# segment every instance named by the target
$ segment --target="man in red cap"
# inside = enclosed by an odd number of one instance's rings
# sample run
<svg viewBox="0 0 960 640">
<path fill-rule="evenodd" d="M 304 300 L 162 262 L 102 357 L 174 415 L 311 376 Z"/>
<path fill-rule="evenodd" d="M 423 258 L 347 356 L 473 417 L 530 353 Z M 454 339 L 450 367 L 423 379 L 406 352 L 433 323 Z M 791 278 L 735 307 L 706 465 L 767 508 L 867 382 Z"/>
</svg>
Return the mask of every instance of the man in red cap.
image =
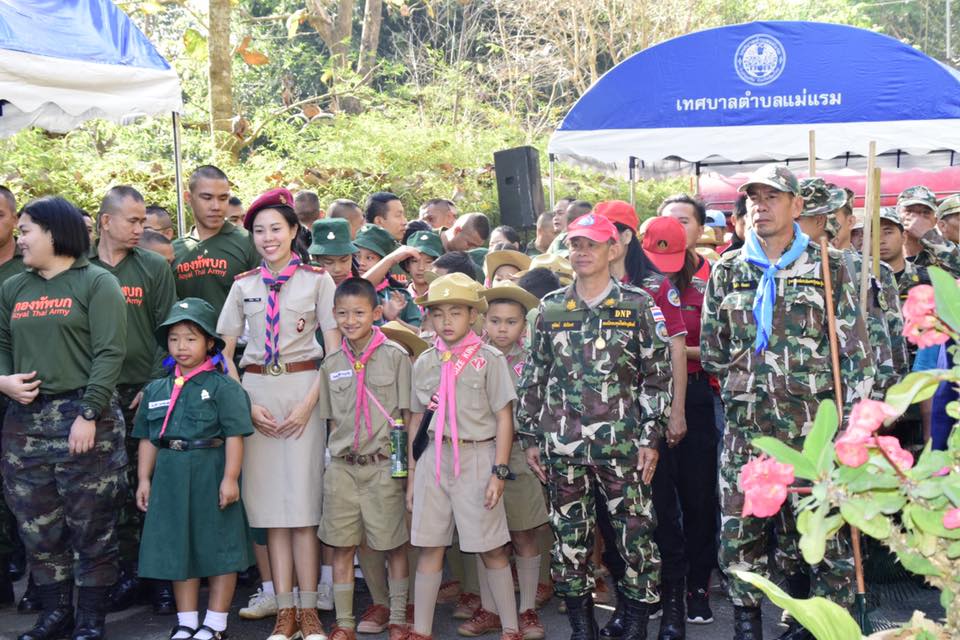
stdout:
<svg viewBox="0 0 960 640">
<path fill-rule="evenodd" d="M 572 285 L 546 295 L 540 305 L 529 358 L 518 386 L 517 430 L 530 467 L 551 489 L 551 525 L 559 545 L 554 549 L 552 571 L 557 593 L 564 598 L 574 638 L 585 640 L 598 637 L 592 602 L 593 578 L 588 567 L 596 524 L 597 502 L 595 486 L 608 508 L 626 570 L 617 586 L 624 603 L 623 638 L 646 639 L 646 627 L 653 604 L 658 600 L 659 556 L 652 537 L 655 524 L 650 485 L 656 467 L 664 417 L 669 415 L 670 373 L 667 332 L 662 314 L 645 291 L 616 281 L 610 274 L 610 265 L 621 250 L 617 228 L 602 215 L 588 214 L 573 221 L 568 228 L 570 259 L 576 278 Z"/>
</svg>

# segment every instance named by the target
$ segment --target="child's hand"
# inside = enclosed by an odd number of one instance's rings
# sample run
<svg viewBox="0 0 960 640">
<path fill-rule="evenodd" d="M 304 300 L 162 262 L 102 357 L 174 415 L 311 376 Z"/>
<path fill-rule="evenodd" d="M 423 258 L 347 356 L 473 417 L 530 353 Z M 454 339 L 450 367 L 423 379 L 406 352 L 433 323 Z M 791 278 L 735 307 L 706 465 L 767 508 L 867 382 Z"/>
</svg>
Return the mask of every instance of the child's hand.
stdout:
<svg viewBox="0 0 960 640">
<path fill-rule="evenodd" d="M 222 510 L 239 500 L 240 491 L 238 481 L 224 478 L 221 483 L 219 491 L 219 508 Z"/>
<path fill-rule="evenodd" d="M 500 479 L 493 475 L 491 476 L 486 489 L 484 507 L 488 510 L 492 510 L 498 503 L 503 493 L 505 481 Z"/>
<path fill-rule="evenodd" d="M 545 472 L 540 461 L 540 451 L 539 447 L 528 447 L 525 451 L 526 463 L 541 482 L 541 483 L 546 484 L 547 480 Z"/>
<path fill-rule="evenodd" d="M 389 298 L 382 306 L 384 318 L 388 321 L 396 320 L 405 308 L 407 303 L 406 297 L 400 291 L 391 291 Z"/>
<path fill-rule="evenodd" d="M 139 510 L 146 512 L 148 508 L 149 498 L 151 490 L 151 483 L 148 481 L 141 481 L 136 491 L 136 505 Z"/>
<path fill-rule="evenodd" d="M 414 493 L 414 471 L 409 469 L 408 474 L 405 499 L 406 497 L 406 507 L 409 513 L 413 513 Z"/>
<path fill-rule="evenodd" d="M 410 258 L 417 258 L 421 255 L 419 250 L 413 247 L 406 245 L 402 245 L 389 254 L 387 258 L 393 264 L 398 264 Z"/>
<path fill-rule="evenodd" d="M 316 404 L 305 401 L 298 404 L 277 429 L 277 436 L 283 438 L 291 438 L 298 439 L 303 433 L 315 405 Z"/>
<path fill-rule="evenodd" d="M 255 428 L 264 435 L 268 437 L 279 437 L 278 432 L 279 425 L 268 409 L 260 405 L 253 404 L 251 408 L 251 417 Z"/>
</svg>

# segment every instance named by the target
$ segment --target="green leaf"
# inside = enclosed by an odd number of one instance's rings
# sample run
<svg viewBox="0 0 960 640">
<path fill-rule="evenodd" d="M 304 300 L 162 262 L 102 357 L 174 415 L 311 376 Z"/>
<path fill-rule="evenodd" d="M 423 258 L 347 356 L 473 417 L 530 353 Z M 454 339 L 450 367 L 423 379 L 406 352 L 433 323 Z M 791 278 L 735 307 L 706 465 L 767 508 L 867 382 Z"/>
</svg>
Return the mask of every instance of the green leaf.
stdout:
<svg viewBox="0 0 960 640">
<path fill-rule="evenodd" d="M 192 28 L 187 28 L 184 33 L 183 38 L 186 53 L 191 58 L 197 61 L 202 61 L 206 59 L 208 54 L 207 43 L 207 39 L 198 31 Z"/>
<path fill-rule="evenodd" d="M 841 502 L 840 509 L 843 518 L 850 524 L 858 528 L 867 535 L 879 540 L 885 539 L 891 535 L 891 524 L 888 518 L 877 513 L 871 517 L 866 514 L 867 508 L 865 501 L 854 499 Z"/>
<path fill-rule="evenodd" d="M 944 538 L 955 540 L 960 540 L 960 529 L 946 529 L 943 525 L 943 519 L 945 514 L 945 510 L 932 510 L 923 508 L 915 504 L 908 511 L 910 517 L 919 529 L 928 534 Z"/>
<path fill-rule="evenodd" d="M 752 440 L 753 447 L 775 458 L 780 462 L 793 465 L 795 477 L 813 481 L 817 479 L 817 472 L 814 466 L 804 455 L 775 438 L 764 436 Z"/>
<path fill-rule="evenodd" d="M 909 571 L 916 574 L 928 576 L 941 576 L 939 570 L 926 558 L 919 554 L 914 552 L 901 551 L 897 554 L 903 566 Z"/>
<path fill-rule="evenodd" d="M 943 494 L 952 502 L 955 507 L 960 507 L 960 475 L 952 474 L 945 479 L 942 485 Z"/>
<path fill-rule="evenodd" d="M 843 466 L 839 467 L 839 479 L 850 492 L 857 493 L 878 489 L 894 489 L 900 487 L 900 480 L 892 473 L 884 473 L 875 466 L 866 464 L 856 468 Z"/>
<path fill-rule="evenodd" d="M 901 382 L 894 385 L 887 391 L 886 402 L 890 405 L 900 414 L 904 413 L 911 404 L 921 402 L 933 396 L 944 372 L 939 370 L 926 371 L 909 373 Z"/>
<path fill-rule="evenodd" d="M 928 440 L 915 465 L 907 474 L 913 479 L 918 480 L 930 477 L 944 468 L 952 464 L 952 456 L 946 451 L 932 449 L 932 442 Z"/>
<path fill-rule="evenodd" d="M 953 559 L 960 558 L 960 541 L 951 544 L 947 549 L 947 554 L 948 558 Z"/>
<path fill-rule="evenodd" d="M 817 564 L 824 558 L 827 534 L 829 526 L 826 520 L 827 511 L 830 507 L 829 503 L 824 503 L 814 511 L 807 511 L 802 513 L 797 522 L 798 531 L 802 534 L 799 542 L 799 546 L 805 561 L 812 566 Z M 810 514 L 805 518 L 801 517 Z M 801 520 L 803 524 L 801 529 Z"/>
<path fill-rule="evenodd" d="M 945 408 L 947 415 L 955 420 L 960 420 L 960 402 L 955 400 L 948 403 Z"/>
<path fill-rule="evenodd" d="M 870 518 L 879 513 L 890 515 L 898 512 L 903 508 L 907 501 L 907 497 L 897 491 L 877 491 L 869 495 L 866 505 L 866 517 Z"/>
<path fill-rule="evenodd" d="M 955 332 L 960 332 L 960 288 L 954 278 L 940 267 L 929 267 L 928 272 L 935 291 L 936 309 L 938 317 Z"/>
<path fill-rule="evenodd" d="M 734 570 L 733 573 L 740 579 L 763 591 L 774 604 L 786 610 L 818 640 L 846 640 L 861 638 L 860 629 L 853 617 L 842 607 L 821 597 L 816 597 L 804 600 L 792 598 L 776 585 L 762 576 L 748 572 Z"/>
<path fill-rule="evenodd" d="M 832 444 L 838 428 L 839 422 L 836 406 L 833 401 L 828 399 L 822 402 L 818 408 L 813 427 L 804 440 L 803 449 L 803 455 L 821 474 L 828 473 L 832 466 L 835 456 Z"/>
<path fill-rule="evenodd" d="M 950 609 L 954 604 L 954 600 L 955 594 L 949 588 L 945 588 L 941 593 L 940 601 L 941 605 L 944 609 Z"/>
</svg>

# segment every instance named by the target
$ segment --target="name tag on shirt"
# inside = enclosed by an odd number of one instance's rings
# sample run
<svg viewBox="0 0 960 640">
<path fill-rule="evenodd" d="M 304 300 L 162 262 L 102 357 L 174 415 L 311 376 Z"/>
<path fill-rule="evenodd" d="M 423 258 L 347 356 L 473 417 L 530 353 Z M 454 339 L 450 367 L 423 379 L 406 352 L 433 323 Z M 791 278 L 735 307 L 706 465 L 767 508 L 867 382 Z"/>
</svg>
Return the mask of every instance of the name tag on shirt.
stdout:
<svg viewBox="0 0 960 640">
<path fill-rule="evenodd" d="M 333 372 L 329 376 L 331 381 L 336 381 L 341 379 L 353 377 L 353 370 L 347 369 L 349 370 L 344 370 Z"/>
<path fill-rule="evenodd" d="M 745 290 L 755 290 L 757 287 L 757 282 L 753 281 L 735 281 L 731 283 L 732 288 L 734 291 Z"/>
<path fill-rule="evenodd" d="M 817 278 L 793 277 L 795 278 L 788 278 L 786 283 L 790 286 L 812 286 L 822 288 L 824 288 L 824 280 Z"/>
<path fill-rule="evenodd" d="M 170 405 L 170 399 L 165 399 L 167 400 L 152 401 L 148 403 L 148 409 L 154 409 L 158 408 L 167 407 Z"/>
<path fill-rule="evenodd" d="M 255 298 L 244 298 L 243 301 L 246 302 L 258 302 L 262 301 L 262 297 L 257 297 Z"/>
<path fill-rule="evenodd" d="M 567 320 L 565 321 L 556 321 L 549 323 L 548 330 L 555 331 L 580 330 L 582 326 L 582 320 Z"/>
</svg>

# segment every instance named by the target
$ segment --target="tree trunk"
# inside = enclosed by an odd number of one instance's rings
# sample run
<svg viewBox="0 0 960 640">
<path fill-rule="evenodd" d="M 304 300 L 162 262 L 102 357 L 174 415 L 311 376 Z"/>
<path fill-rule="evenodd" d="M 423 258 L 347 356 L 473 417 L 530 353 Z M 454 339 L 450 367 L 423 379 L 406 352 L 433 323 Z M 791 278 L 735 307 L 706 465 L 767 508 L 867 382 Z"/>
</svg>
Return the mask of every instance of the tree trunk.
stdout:
<svg viewBox="0 0 960 640">
<path fill-rule="evenodd" d="M 357 72 L 360 77 L 365 79 L 366 84 L 370 82 L 370 72 L 375 64 L 379 44 L 382 19 L 382 0 L 365 0 L 365 5 L 358 61 Z"/>
<path fill-rule="evenodd" d="M 209 80 L 211 129 L 211 138 L 214 150 L 230 147 L 231 120 L 233 116 L 232 81 L 230 35 L 231 0 L 209 0 L 208 70 Z"/>
</svg>

